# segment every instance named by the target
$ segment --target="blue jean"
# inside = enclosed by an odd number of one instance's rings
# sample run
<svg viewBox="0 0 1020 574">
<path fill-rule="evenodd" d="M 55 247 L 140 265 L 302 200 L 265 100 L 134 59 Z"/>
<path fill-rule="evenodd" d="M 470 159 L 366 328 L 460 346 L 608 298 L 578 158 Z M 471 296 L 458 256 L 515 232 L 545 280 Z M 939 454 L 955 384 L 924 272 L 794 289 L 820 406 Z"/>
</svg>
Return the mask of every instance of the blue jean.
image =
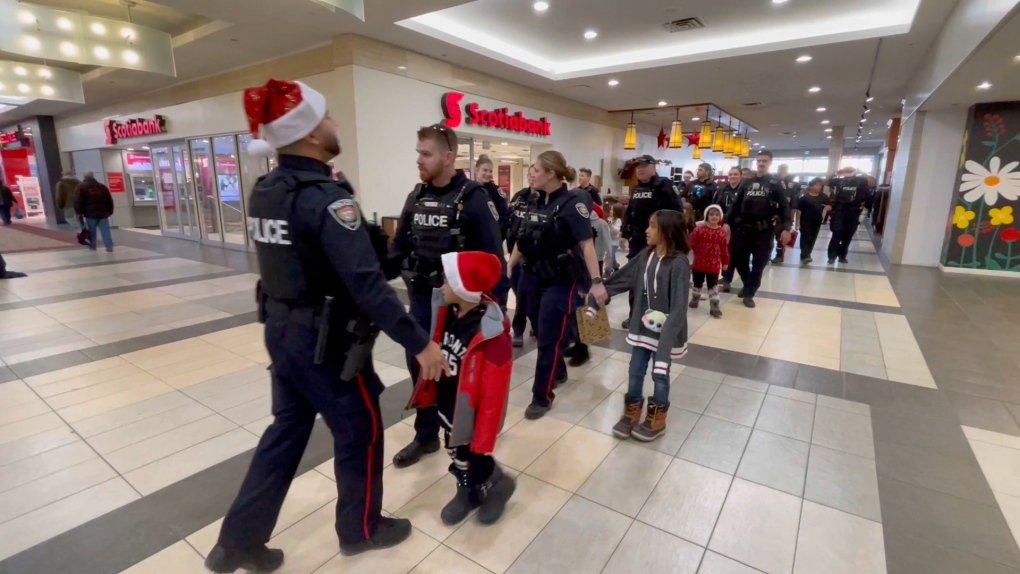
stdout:
<svg viewBox="0 0 1020 574">
<path fill-rule="evenodd" d="M 99 219 L 87 218 L 87 225 L 90 235 L 89 249 L 96 249 L 96 235 L 97 227 L 102 235 L 103 244 L 107 251 L 112 251 L 114 247 L 109 224 L 109 218 L 103 218 Z"/>
<path fill-rule="evenodd" d="M 612 271 L 619 270 L 620 266 L 617 259 L 618 248 L 619 249 L 617 244 L 613 244 L 611 247 L 611 258 L 610 267 Z"/>
<path fill-rule="evenodd" d="M 650 350 L 643 347 L 633 346 L 629 368 L 629 385 L 627 397 L 629 401 L 635 402 L 644 398 L 643 390 L 645 378 L 649 363 L 654 360 L 655 351 Z M 652 397 L 657 403 L 669 404 L 669 399 L 670 384 L 668 375 L 657 374 L 653 372 L 652 377 L 654 388 Z"/>
<path fill-rule="evenodd" d="M 13 206 L 7 205 L 0 205 L 0 218 L 4 225 L 11 225 L 11 213 Z"/>
</svg>

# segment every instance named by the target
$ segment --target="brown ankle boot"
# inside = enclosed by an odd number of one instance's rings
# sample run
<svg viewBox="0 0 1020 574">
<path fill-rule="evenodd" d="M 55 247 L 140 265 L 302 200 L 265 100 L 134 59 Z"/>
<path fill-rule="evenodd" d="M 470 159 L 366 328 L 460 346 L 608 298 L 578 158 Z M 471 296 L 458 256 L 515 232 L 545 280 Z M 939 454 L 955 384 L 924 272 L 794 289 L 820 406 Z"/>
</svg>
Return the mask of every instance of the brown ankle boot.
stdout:
<svg viewBox="0 0 1020 574">
<path fill-rule="evenodd" d="M 630 438 L 633 428 L 640 422 L 643 404 L 643 399 L 632 402 L 625 397 L 624 413 L 620 420 L 614 426 L 612 431 L 614 436 L 621 439 L 626 439 Z"/>
<path fill-rule="evenodd" d="M 636 439 L 645 442 L 650 442 L 660 437 L 665 431 L 665 427 L 669 403 L 659 403 L 650 398 L 648 401 L 647 413 L 644 421 L 632 429 L 631 435 Z"/>
</svg>

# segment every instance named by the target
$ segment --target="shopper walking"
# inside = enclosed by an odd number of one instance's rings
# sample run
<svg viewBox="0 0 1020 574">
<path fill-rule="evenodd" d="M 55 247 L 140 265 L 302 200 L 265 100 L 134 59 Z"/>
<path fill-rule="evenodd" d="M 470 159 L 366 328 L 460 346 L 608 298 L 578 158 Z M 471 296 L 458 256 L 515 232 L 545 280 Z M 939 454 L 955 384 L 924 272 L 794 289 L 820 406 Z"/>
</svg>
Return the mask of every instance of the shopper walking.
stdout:
<svg viewBox="0 0 1020 574">
<path fill-rule="evenodd" d="M 755 307 L 754 296 L 760 285 L 765 266 L 768 262 L 775 229 L 781 226 L 780 240 L 784 243 L 788 242 L 792 221 L 779 179 L 768 172 L 773 158 L 771 151 L 762 150 L 756 158 L 757 176 L 743 182 L 737 197 L 725 218 L 730 224 L 733 236 L 732 260 L 743 283 L 743 287 L 738 295 L 747 308 Z"/>
<path fill-rule="evenodd" d="M 688 256 L 690 250 L 683 215 L 678 211 L 662 210 L 653 214 L 646 232 L 647 248 L 605 282 L 610 296 L 630 291 L 635 295 L 627 341 L 632 346 L 629 373 L 629 384 L 622 417 L 613 428 L 613 435 L 622 439 L 633 438 L 643 441 L 653 441 L 665 432 L 670 390 L 669 374 L 672 361 L 683 357 L 687 350 L 687 302 L 689 295 L 691 272 Z M 643 423 L 641 419 L 644 402 L 643 388 L 650 361 L 652 365 L 653 395 L 649 398 Z"/>
<path fill-rule="evenodd" d="M 587 192 L 591 198 L 593 205 L 603 206 L 603 201 L 600 195 L 599 189 L 591 184 L 592 172 L 590 168 L 580 168 L 578 171 L 578 189 Z"/>
<path fill-rule="evenodd" d="M 528 317 L 538 334 L 538 356 L 532 388 L 533 399 L 525 412 L 526 418 L 533 420 L 543 417 L 553 405 L 554 387 L 568 378 L 563 354 L 569 337 L 570 316 L 581 302 L 580 291 L 590 292 L 603 305 L 607 298 L 595 252 L 590 214 L 580 196 L 567 190 L 566 182 L 573 180 L 576 175 L 561 153 L 550 150 L 540 154 L 536 163 L 537 170 L 533 188 L 537 195 L 520 228 L 513 253 L 508 264 L 511 270 L 519 264 L 523 270 L 522 281 L 528 291 Z"/>
<path fill-rule="evenodd" d="M 410 313 L 422 328 L 428 330 L 432 324 L 432 292 L 443 283 L 441 256 L 446 253 L 470 250 L 490 253 L 505 262 L 498 210 L 481 184 L 468 178 L 455 167 L 458 137 L 454 131 L 440 124 L 420 128 L 417 133 L 418 170 L 421 181 L 407 197 L 392 244 L 391 259 L 401 267 L 410 300 Z M 416 437 L 393 457 L 394 466 L 401 468 L 415 464 L 425 455 L 437 452 L 440 448 L 440 422 L 437 408 L 418 409 L 415 420 Z M 494 293 L 501 306 L 505 308 L 510 282 L 503 278 Z M 406 359 L 412 380 L 418 380 L 419 370 L 415 357 L 409 353 Z"/>
<path fill-rule="evenodd" d="M 706 210 L 706 217 L 691 233 L 689 240 L 694 259 L 692 266 L 693 286 L 689 308 L 696 309 L 699 304 L 703 288 L 707 290 L 711 315 L 718 318 L 722 316 L 718 286 L 719 273 L 729 268 L 729 237 L 723 226 L 723 211 L 719 205 L 711 205 Z"/>
<path fill-rule="evenodd" d="M 104 246 L 107 252 L 112 252 L 114 248 L 109 221 L 114 211 L 114 206 L 112 196 L 107 186 L 96 180 L 92 171 L 86 171 L 81 184 L 78 188 L 74 204 L 75 213 L 83 217 L 90 235 L 89 244 L 89 249 L 95 251 L 97 240 L 97 230 L 101 233 Z"/>
<path fill-rule="evenodd" d="M 806 193 L 799 197 L 794 214 L 796 228 L 799 232 L 800 259 L 802 266 L 812 263 L 812 253 L 824 218 L 831 209 L 829 197 L 822 193 L 825 181 L 820 178 L 815 178 L 810 183 Z"/>
<path fill-rule="evenodd" d="M 0 179 L 0 221 L 6 226 L 11 225 L 11 217 L 12 211 L 16 209 L 17 205 L 16 200 L 11 189 Z"/>
<path fill-rule="evenodd" d="M 75 176 L 73 172 L 67 171 L 57 183 L 55 187 L 56 207 L 63 212 L 66 223 L 70 224 L 76 231 L 81 227 L 75 209 L 76 195 L 81 182 Z"/>
<path fill-rule="evenodd" d="M 409 520 L 382 516 L 383 430 L 378 398 L 384 387 L 372 366 L 372 345 L 380 329 L 417 357 L 426 380 L 436 380 L 443 374 L 445 362 L 440 349 L 405 310 L 380 268 L 379 253 L 348 181 L 333 181 L 327 162 L 341 152 L 335 121 L 327 114 L 325 96 L 298 82 L 270 80 L 266 85 L 244 91 L 245 110 L 253 134 L 260 137 L 248 145 L 248 153 L 267 155 L 278 149 L 279 166 L 255 185 L 248 208 L 249 233 L 254 241 L 261 277 L 258 288 L 259 314 L 265 325 L 265 344 L 269 353 L 274 421 L 263 433 L 239 492 L 224 519 L 216 546 L 208 554 L 205 567 L 222 574 L 244 568 L 266 573 L 282 566 L 284 552 L 266 547 L 319 413 L 333 436 L 337 492 L 335 528 L 343 555 L 391 547 L 407 539 L 413 531 Z"/>
</svg>

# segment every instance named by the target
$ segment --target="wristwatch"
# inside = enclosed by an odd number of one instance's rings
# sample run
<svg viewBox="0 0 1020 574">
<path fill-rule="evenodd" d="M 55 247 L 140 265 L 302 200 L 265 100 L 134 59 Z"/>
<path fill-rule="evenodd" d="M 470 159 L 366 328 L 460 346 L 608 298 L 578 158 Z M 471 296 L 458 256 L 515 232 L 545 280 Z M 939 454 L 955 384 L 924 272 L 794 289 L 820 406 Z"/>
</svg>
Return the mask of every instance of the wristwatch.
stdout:
<svg viewBox="0 0 1020 574">
<path fill-rule="evenodd" d="M 596 277 L 592 279 L 592 284 L 595 285 L 603 284 L 603 278 L 601 277 Z"/>
</svg>

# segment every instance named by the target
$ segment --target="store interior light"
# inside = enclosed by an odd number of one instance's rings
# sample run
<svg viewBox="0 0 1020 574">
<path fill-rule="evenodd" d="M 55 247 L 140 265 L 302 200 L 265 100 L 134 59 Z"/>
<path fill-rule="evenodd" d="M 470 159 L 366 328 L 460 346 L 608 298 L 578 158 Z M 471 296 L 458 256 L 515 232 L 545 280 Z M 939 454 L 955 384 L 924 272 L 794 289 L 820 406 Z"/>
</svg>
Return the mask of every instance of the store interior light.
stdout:
<svg viewBox="0 0 1020 574">
<path fill-rule="evenodd" d="M 23 10 L 18 13 L 18 18 L 21 23 L 31 25 L 37 22 L 35 15 L 27 10 Z"/>
<path fill-rule="evenodd" d="M 592 30 L 589 30 L 584 33 L 584 38 L 590 40 L 595 38 L 598 36 L 597 32 L 596 32 Z"/>
<path fill-rule="evenodd" d="M 827 134 L 828 133 L 832 132 L 832 128 L 827 128 L 824 130 Z"/>
<path fill-rule="evenodd" d="M 713 140 L 711 122 L 707 120 L 702 123 L 700 133 L 698 148 L 701 149 L 711 149 Z"/>
<path fill-rule="evenodd" d="M 99 35 L 105 35 L 106 31 L 106 27 L 102 24 L 98 22 L 91 24 L 90 29 L 94 34 Z"/>
<path fill-rule="evenodd" d="M 121 28 L 120 33 L 121 37 L 130 40 L 135 36 L 135 32 L 129 28 Z"/>
<path fill-rule="evenodd" d="M 632 111 L 630 122 L 627 126 L 625 135 L 624 150 L 636 150 L 637 146 L 637 127 L 634 121 L 634 115 Z"/>
<path fill-rule="evenodd" d="M 816 93 L 821 91 L 821 88 L 817 86 L 816 86 L 809 88 L 809 90 L 808 91 L 812 93 Z"/>
<path fill-rule="evenodd" d="M 15 74 L 19 76 L 25 76 L 27 75 L 27 71 L 24 67 L 20 66 L 18 66 L 14 68 L 14 70 Z"/>
<path fill-rule="evenodd" d="M 715 133 L 712 139 L 712 152 L 725 152 L 725 148 L 726 138 L 723 126 L 721 124 L 721 114 L 720 117 L 720 122 L 717 126 Z"/>
<path fill-rule="evenodd" d="M 696 160 L 700 160 L 701 158 L 701 150 L 700 146 L 696 146 L 693 151 L 692 154 L 692 159 Z"/>
<path fill-rule="evenodd" d="M 110 58 L 110 53 L 108 49 L 102 46 L 98 46 L 92 51 L 96 57 L 104 60 Z"/>
<path fill-rule="evenodd" d="M 824 107 L 820 107 L 816 109 L 816 112 L 824 112 L 828 110 Z"/>
<path fill-rule="evenodd" d="M 617 86 L 619 83 L 619 81 L 615 79 L 611 79 L 607 82 L 610 87 Z"/>
<path fill-rule="evenodd" d="M 676 108 L 676 119 L 672 122 L 669 140 L 668 147 L 672 149 L 678 149 L 683 147 L 683 138 L 682 123 L 679 117 L 680 108 Z"/>
<path fill-rule="evenodd" d="M 659 101 L 658 104 L 661 108 L 662 107 L 667 105 L 667 102 L 665 101 Z"/>
<path fill-rule="evenodd" d="M 127 50 L 123 52 L 122 56 L 125 61 L 131 64 L 135 64 L 139 61 L 139 57 L 137 53 L 131 50 Z"/>
<path fill-rule="evenodd" d="M 53 88 L 47 85 L 45 85 L 41 87 L 41 93 L 48 96 L 52 96 L 55 93 Z"/>
<path fill-rule="evenodd" d="M 18 91 L 22 93 L 27 93 L 30 91 L 30 87 L 27 84 L 21 83 L 17 85 L 17 87 Z"/>
<path fill-rule="evenodd" d="M 989 82 L 985 81 L 977 86 L 977 89 L 983 90 L 987 90 L 991 88 L 992 84 Z"/>
<path fill-rule="evenodd" d="M 73 28 L 73 24 L 68 18 L 61 17 L 56 22 L 58 27 L 63 30 L 70 30 Z"/>
<path fill-rule="evenodd" d="M 73 57 L 78 54 L 78 50 L 77 46 L 70 42 L 62 42 L 59 46 L 61 53 L 69 57 Z"/>
<path fill-rule="evenodd" d="M 33 36 L 25 36 L 22 40 L 22 44 L 24 48 L 30 51 L 38 51 L 41 47 L 41 43 L 38 39 Z"/>
<path fill-rule="evenodd" d="M 804 63 L 812 60 L 812 57 L 808 55 L 803 55 L 799 57 L 795 60 L 799 63 Z"/>
<path fill-rule="evenodd" d="M 821 121 L 822 126 L 823 125 L 827 125 L 830 124 L 830 121 L 826 119 L 826 120 Z"/>
<path fill-rule="evenodd" d="M 44 69 L 40 69 L 38 73 L 39 77 L 44 78 L 49 78 L 53 75 L 52 74 L 48 69 L 42 68 Z"/>
<path fill-rule="evenodd" d="M 539 1 L 534 3 L 533 7 L 536 12 L 544 12 L 549 9 L 549 4 L 543 1 Z"/>
<path fill-rule="evenodd" d="M 866 102 L 870 102 L 874 100 L 874 97 L 869 95 L 867 95 Z"/>
<path fill-rule="evenodd" d="M 700 118 L 698 117 L 692 117 L 692 121 L 700 121 Z"/>
</svg>

